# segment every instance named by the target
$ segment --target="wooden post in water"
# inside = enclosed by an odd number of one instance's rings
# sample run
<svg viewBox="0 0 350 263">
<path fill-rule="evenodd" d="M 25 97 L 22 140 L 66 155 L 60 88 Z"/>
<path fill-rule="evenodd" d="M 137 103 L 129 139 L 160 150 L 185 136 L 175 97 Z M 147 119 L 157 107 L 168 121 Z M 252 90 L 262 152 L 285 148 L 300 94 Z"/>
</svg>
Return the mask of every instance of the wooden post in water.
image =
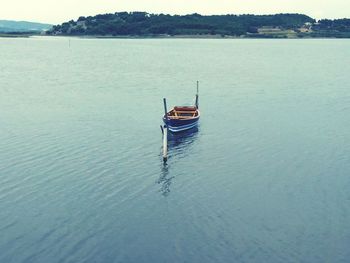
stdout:
<svg viewBox="0 0 350 263">
<path fill-rule="evenodd" d="M 167 142 L 168 128 L 167 124 L 164 125 L 163 134 L 163 162 L 166 163 L 168 158 L 167 155 Z M 167 109 L 166 98 L 163 98 L 164 110 L 165 115 L 164 115 L 166 120 L 168 120 L 167 113 Z"/>
</svg>

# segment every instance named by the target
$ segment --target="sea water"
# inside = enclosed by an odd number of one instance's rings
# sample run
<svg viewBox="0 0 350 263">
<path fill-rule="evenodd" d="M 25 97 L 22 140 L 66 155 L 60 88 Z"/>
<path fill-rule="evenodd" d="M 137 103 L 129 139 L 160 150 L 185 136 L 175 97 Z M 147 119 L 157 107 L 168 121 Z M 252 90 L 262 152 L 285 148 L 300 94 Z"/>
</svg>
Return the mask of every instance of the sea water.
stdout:
<svg viewBox="0 0 350 263">
<path fill-rule="evenodd" d="M 160 39 L 91 39 L 36 37 L 24 39 L 0 39 L 0 262 L 8 263 L 103 262 L 349 262 L 350 228 L 350 41 L 317 39 L 304 40 Z M 199 92 L 201 116 L 199 129 L 169 138 L 169 159 L 166 166 L 162 161 L 162 137 L 160 127 L 163 110 L 162 98 L 166 97 L 170 106 L 193 103 L 198 79 L 201 83 Z"/>
</svg>

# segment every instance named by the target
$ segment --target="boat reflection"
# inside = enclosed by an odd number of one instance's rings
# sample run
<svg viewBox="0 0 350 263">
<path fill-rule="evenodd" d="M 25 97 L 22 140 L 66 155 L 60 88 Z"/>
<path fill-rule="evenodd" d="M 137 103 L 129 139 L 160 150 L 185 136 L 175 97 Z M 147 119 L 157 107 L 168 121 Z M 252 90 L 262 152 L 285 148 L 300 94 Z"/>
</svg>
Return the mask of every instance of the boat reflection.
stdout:
<svg viewBox="0 0 350 263">
<path fill-rule="evenodd" d="M 176 151 L 181 150 L 183 150 L 189 147 L 196 139 L 198 135 L 198 127 L 197 127 L 192 128 L 192 129 L 177 133 L 169 133 L 168 136 L 168 147 L 170 155 L 176 154 Z"/>
<path fill-rule="evenodd" d="M 168 145 L 169 157 L 170 165 L 166 164 L 161 165 L 161 171 L 160 176 L 157 182 L 160 186 L 160 191 L 163 196 L 169 195 L 170 191 L 170 187 L 175 176 L 171 176 L 171 170 L 170 172 L 171 164 L 171 160 L 177 159 L 185 157 L 190 154 L 190 147 L 197 138 L 198 136 L 198 126 L 189 130 L 179 133 L 169 133 L 168 138 Z"/>
</svg>

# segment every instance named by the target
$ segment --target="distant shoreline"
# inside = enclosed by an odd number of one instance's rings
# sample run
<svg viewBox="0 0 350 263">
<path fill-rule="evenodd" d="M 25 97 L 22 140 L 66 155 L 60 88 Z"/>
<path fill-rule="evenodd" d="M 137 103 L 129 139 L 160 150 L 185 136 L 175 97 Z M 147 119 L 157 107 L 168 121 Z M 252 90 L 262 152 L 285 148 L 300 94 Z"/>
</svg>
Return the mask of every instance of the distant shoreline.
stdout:
<svg viewBox="0 0 350 263">
<path fill-rule="evenodd" d="M 39 36 L 37 35 L 28 33 L 22 34 L 24 33 L 19 34 L 15 33 L 0 33 L 0 38 L 28 38 L 32 36 Z"/>
<path fill-rule="evenodd" d="M 178 38 L 199 39 L 240 39 L 244 38 L 265 39 L 280 39 L 319 38 L 350 38 L 350 19 L 336 19 L 332 20 L 326 19 L 317 20 L 309 16 L 302 14 L 292 13 L 268 15 L 201 15 L 196 13 L 188 15 L 175 15 L 153 14 L 145 12 L 118 12 L 116 13 L 102 14 L 86 17 L 82 16 L 75 20 L 71 20 L 60 25 L 53 26 L 46 34 L 56 36 L 78 36 L 90 38 L 165 38 L 174 39 Z"/>
<path fill-rule="evenodd" d="M 61 38 L 84 39 L 136 39 L 134 40 L 143 39 L 204 39 L 214 39 L 218 40 L 219 39 L 225 40 L 226 39 L 264 39 L 279 40 L 306 39 L 350 39 L 350 37 L 336 37 L 332 36 L 328 37 L 323 36 L 321 37 L 315 36 L 293 37 L 287 36 L 283 37 L 259 36 L 246 36 L 248 35 L 240 36 L 232 36 L 210 35 L 177 35 L 173 36 L 167 35 L 140 36 L 117 36 L 95 35 L 85 35 L 81 36 L 73 35 L 50 35 L 40 34 L 22 33 L 18 34 L 14 33 L 0 33 L 0 38 L 25 38 L 38 37 Z"/>
<path fill-rule="evenodd" d="M 59 37 L 71 37 L 84 39 L 314 39 L 350 39 L 350 19 L 325 19 L 317 20 L 307 15 L 295 13 L 289 13 L 269 15 L 251 15 L 253 14 L 239 15 L 230 14 L 224 15 L 201 15 L 196 13 L 184 15 L 153 14 L 145 12 L 117 12 L 85 17 L 83 15 L 76 20 L 71 20 L 58 25 L 54 25 L 26 22 L 21 22 L 0 20 L 0 37 L 11 38 L 25 38 L 41 35 Z M 1 21 L 6 24 L 1 25 Z"/>
</svg>

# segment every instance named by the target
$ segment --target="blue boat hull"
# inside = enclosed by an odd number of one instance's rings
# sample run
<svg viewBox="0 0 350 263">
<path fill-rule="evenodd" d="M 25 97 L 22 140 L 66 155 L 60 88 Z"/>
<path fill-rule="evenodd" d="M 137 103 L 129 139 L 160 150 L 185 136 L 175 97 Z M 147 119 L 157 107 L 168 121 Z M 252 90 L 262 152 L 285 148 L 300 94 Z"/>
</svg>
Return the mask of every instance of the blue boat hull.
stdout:
<svg viewBox="0 0 350 263">
<path fill-rule="evenodd" d="M 189 119 L 182 119 L 184 120 L 178 119 L 167 119 L 164 117 L 163 116 L 163 121 L 165 125 L 167 125 L 169 131 L 173 132 L 174 133 L 183 131 L 191 129 L 197 126 L 199 121 L 199 115 L 198 117 Z"/>
</svg>

